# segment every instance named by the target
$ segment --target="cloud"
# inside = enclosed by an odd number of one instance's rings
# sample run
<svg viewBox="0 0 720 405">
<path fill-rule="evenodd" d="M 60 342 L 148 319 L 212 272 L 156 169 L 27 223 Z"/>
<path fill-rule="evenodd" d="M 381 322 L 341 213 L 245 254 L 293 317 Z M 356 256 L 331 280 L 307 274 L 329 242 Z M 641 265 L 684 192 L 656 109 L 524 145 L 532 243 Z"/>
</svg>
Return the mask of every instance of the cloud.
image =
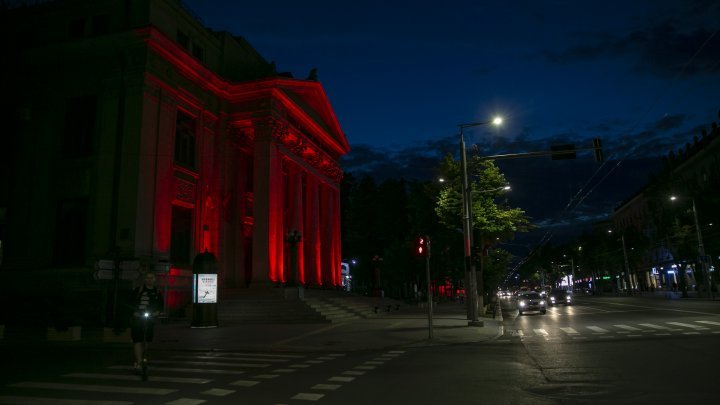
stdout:
<svg viewBox="0 0 720 405">
<path fill-rule="evenodd" d="M 606 34 L 593 36 L 590 43 L 580 45 L 557 51 L 547 50 L 541 53 L 548 61 L 559 64 L 568 64 L 581 61 L 590 61 L 605 58 L 630 58 L 634 60 L 634 70 L 640 73 L 649 73 L 663 77 L 706 75 L 720 75 L 720 32 L 720 7 L 717 2 L 705 1 L 686 2 L 685 8 L 673 16 L 627 33 L 623 35 Z M 579 35 L 575 37 L 589 37 Z"/>
</svg>

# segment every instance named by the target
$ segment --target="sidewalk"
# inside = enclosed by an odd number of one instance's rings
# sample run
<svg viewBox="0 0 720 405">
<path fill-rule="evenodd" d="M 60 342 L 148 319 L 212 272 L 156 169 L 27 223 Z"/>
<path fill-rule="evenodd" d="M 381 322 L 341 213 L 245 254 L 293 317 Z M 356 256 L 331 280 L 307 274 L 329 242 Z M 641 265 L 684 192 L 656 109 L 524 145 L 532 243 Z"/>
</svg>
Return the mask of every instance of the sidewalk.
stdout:
<svg viewBox="0 0 720 405">
<path fill-rule="evenodd" d="M 232 351 L 322 352 L 376 350 L 472 343 L 490 340 L 502 335 L 502 316 L 499 310 L 496 319 L 490 315 L 480 318 L 485 326 L 468 326 L 465 305 L 453 302 L 435 305 L 433 317 L 433 338 L 429 340 L 429 333 L 427 309 L 409 305 L 401 306 L 399 310 L 380 313 L 377 317 L 336 323 L 304 324 L 275 323 L 271 324 L 222 324 L 214 328 L 190 328 L 190 318 L 156 325 L 153 350 Z M 0 347 L 24 346 L 41 344 L 65 347 L 123 347 L 131 345 L 128 332 L 111 342 L 103 341 L 103 333 L 84 329 L 79 340 L 58 342 L 46 341 L 35 331 L 33 335 L 23 336 L 24 332 L 15 333 L 0 340 Z"/>
<path fill-rule="evenodd" d="M 153 350 L 216 350 L 231 351 L 254 350 L 281 351 L 353 351 L 458 344 L 490 340 L 502 334 L 502 319 L 500 313 L 496 319 L 490 317 L 482 318 L 484 327 L 468 326 L 464 304 L 444 303 L 434 307 L 433 324 L 433 338 L 429 340 L 429 332 L 427 310 L 409 306 L 377 317 L 330 324 L 251 324 L 220 326 L 216 328 L 190 328 L 186 325 L 162 325 L 157 328 Z"/>
</svg>

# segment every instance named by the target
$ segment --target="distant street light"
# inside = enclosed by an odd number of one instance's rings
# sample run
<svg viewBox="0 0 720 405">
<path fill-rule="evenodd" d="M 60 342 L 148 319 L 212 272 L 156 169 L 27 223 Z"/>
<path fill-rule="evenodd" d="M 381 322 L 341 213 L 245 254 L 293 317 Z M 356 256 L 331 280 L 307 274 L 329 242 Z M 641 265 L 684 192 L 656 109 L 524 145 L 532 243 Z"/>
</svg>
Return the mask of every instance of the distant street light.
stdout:
<svg viewBox="0 0 720 405">
<path fill-rule="evenodd" d="M 466 278 L 470 287 L 468 303 L 469 309 L 468 313 L 469 325 L 474 326 L 483 326 L 483 322 L 478 320 L 478 306 L 477 283 L 474 266 L 472 262 L 472 218 L 472 209 L 470 191 L 468 180 L 466 150 L 464 136 L 464 129 L 467 128 L 491 124 L 496 125 L 502 124 L 502 118 L 496 116 L 492 121 L 458 124 L 459 128 L 462 177 L 463 213 L 463 225 L 465 265 Z"/>
<path fill-rule="evenodd" d="M 698 255 L 699 253 L 698 261 L 700 262 L 702 270 L 706 280 L 706 284 L 708 293 L 708 297 L 712 299 L 713 295 L 712 292 L 712 288 L 711 275 L 708 268 L 707 263 L 709 259 L 705 254 L 704 246 L 702 236 L 701 230 L 699 225 L 698 214 L 696 208 L 695 200 L 696 199 L 692 198 L 692 209 L 694 220 L 698 241 Z M 669 197 L 671 201 L 675 201 L 679 197 L 673 196 Z"/>
<path fill-rule="evenodd" d="M 627 253 L 625 241 L 624 236 L 624 232 L 622 232 L 621 235 L 622 246 L 624 258 L 625 278 L 626 283 L 628 291 L 628 295 L 632 295 L 632 287 L 630 275 L 630 271 Z M 613 232 L 610 228 L 607 233 L 611 233 Z"/>
</svg>

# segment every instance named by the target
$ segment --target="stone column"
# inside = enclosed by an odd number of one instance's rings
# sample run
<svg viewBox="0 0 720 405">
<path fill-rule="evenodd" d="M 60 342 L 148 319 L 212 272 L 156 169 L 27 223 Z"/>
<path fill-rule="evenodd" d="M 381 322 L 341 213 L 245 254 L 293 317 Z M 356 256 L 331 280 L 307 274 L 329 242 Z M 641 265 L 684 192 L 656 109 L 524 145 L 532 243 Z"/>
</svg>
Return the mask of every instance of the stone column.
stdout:
<svg viewBox="0 0 720 405">
<path fill-rule="evenodd" d="M 253 251 L 252 272 L 252 283 L 273 283 L 281 280 L 284 238 L 283 231 L 283 192 L 282 188 L 283 178 L 280 154 L 272 136 L 273 127 L 269 125 L 258 125 L 255 129 L 253 171 L 253 192 L 254 196 L 253 213 L 253 234 L 252 247 Z"/>
</svg>

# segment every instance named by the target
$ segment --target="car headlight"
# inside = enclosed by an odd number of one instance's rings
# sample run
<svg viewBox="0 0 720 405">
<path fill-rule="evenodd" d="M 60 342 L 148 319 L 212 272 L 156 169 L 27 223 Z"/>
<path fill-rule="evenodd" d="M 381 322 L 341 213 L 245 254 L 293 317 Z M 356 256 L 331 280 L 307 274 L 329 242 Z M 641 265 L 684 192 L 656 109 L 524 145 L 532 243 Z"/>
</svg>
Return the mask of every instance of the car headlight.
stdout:
<svg viewBox="0 0 720 405">
<path fill-rule="evenodd" d="M 550 297 L 550 300 L 554 302 L 555 301 L 555 297 L 553 296 L 554 297 Z"/>
<path fill-rule="evenodd" d="M 522 307 L 526 306 L 526 302 L 524 301 L 519 301 L 519 304 L 517 304 L 521 307 Z"/>
<path fill-rule="evenodd" d="M 540 301 L 540 306 L 544 306 L 545 305 L 545 301 Z"/>
<path fill-rule="evenodd" d="M 569 301 L 571 300 L 571 296 L 567 296 L 566 298 L 568 302 Z"/>
</svg>

